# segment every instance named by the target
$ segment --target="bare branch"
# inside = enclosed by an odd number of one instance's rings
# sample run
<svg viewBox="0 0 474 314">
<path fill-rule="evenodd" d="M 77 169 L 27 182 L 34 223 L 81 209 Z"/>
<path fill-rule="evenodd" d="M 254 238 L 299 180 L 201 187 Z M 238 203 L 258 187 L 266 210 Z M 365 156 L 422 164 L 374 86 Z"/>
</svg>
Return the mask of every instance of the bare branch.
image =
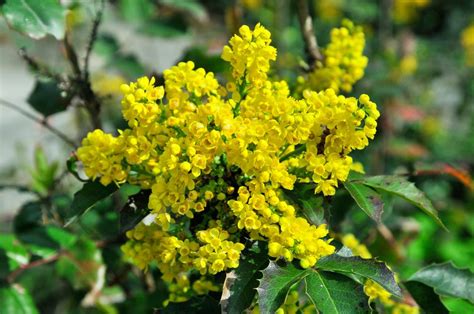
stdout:
<svg viewBox="0 0 474 314">
<path fill-rule="evenodd" d="M 63 133 L 48 123 L 48 121 L 44 118 L 40 118 L 36 116 L 14 104 L 2 99 L 0 99 L 0 104 L 6 107 L 16 111 L 18 112 L 24 116 L 36 122 L 44 127 L 57 136 L 66 143 L 75 149 L 77 148 L 77 146 L 75 142 Z"/>
<path fill-rule="evenodd" d="M 305 50 L 307 55 L 307 59 L 310 70 L 314 68 L 316 61 L 322 61 L 323 57 L 319 49 L 313 27 L 313 22 L 309 12 L 308 4 L 308 0 L 297 0 L 296 3 L 298 13 L 298 17 L 301 30 L 305 44 Z"/>
</svg>

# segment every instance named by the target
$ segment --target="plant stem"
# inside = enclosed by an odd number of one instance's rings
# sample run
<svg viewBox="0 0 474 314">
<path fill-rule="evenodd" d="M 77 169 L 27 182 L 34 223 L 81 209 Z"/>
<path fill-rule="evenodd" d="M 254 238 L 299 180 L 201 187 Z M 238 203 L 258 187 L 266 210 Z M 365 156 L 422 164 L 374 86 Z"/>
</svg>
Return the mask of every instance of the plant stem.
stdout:
<svg viewBox="0 0 474 314">
<path fill-rule="evenodd" d="M 301 30 L 305 44 L 305 49 L 307 56 L 308 66 L 309 64 L 309 70 L 313 70 L 317 61 L 322 61 L 323 57 L 319 49 L 313 27 L 313 22 L 309 12 L 308 4 L 308 0 L 297 0 L 296 5 L 298 13 L 298 18 Z"/>
<path fill-rule="evenodd" d="M 0 99 L 0 104 L 6 107 L 14 110 L 18 112 L 24 116 L 36 122 L 44 127 L 57 136 L 66 143 L 75 149 L 77 148 L 77 146 L 75 142 L 63 133 L 56 128 L 49 124 L 46 118 L 39 118 L 14 104 L 2 99 Z"/>
<path fill-rule="evenodd" d="M 12 272 L 7 276 L 7 280 L 9 283 L 13 283 L 18 276 L 26 270 L 35 267 L 51 263 L 52 262 L 56 261 L 65 253 L 63 252 L 59 252 L 59 253 L 43 259 L 36 260 L 27 264 L 20 266 L 19 268 Z"/>
</svg>

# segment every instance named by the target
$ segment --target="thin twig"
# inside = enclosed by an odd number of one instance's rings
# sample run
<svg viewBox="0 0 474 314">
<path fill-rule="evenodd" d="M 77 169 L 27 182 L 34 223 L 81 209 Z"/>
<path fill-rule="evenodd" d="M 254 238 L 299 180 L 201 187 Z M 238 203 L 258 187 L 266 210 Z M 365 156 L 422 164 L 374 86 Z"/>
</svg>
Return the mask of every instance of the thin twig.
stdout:
<svg viewBox="0 0 474 314">
<path fill-rule="evenodd" d="M 42 76 L 50 78 L 56 80 L 58 83 L 62 80 L 61 76 L 57 74 L 50 71 L 47 66 L 41 64 L 34 58 L 29 55 L 28 54 L 25 48 L 21 48 L 18 52 L 19 56 L 27 63 L 34 72 Z"/>
<path fill-rule="evenodd" d="M 18 276 L 26 270 L 35 267 L 51 263 L 52 262 L 56 261 L 66 252 L 59 252 L 59 253 L 43 259 L 36 260 L 27 264 L 20 266 L 19 268 L 12 272 L 7 276 L 7 280 L 9 283 L 13 283 Z"/>
<path fill-rule="evenodd" d="M 86 50 L 86 54 L 84 60 L 84 68 L 83 72 L 84 74 L 84 79 L 85 81 L 89 81 L 89 61 L 92 49 L 95 42 L 97 38 L 98 29 L 100 24 L 102 20 L 103 12 L 105 4 L 105 0 L 101 0 L 100 2 L 100 6 L 94 20 L 91 32 Z"/>
<path fill-rule="evenodd" d="M 402 261 L 404 258 L 402 251 L 395 238 L 390 230 L 385 224 L 381 223 L 377 225 L 377 229 L 382 236 L 387 242 L 392 249 L 396 256 L 397 260 Z"/>
<path fill-rule="evenodd" d="M 44 118 L 40 118 L 36 116 L 21 108 L 14 104 L 2 99 L 0 99 L 0 104 L 8 108 L 9 108 L 18 112 L 24 116 L 36 122 L 44 127 L 57 136 L 66 143 L 75 149 L 77 148 L 77 146 L 75 142 L 63 133 L 48 123 L 48 121 Z"/>
<path fill-rule="evenodd" d="M 317 61 L 322 61 L 323 57 L 319 49 L 313 27 L 313 22 L 311 16 L 309 12 L 308 4 L 308 0 L 297 0 L 296 4 L 298 13 L 298 18 L 301 30 L 305 44 L 305 49 L 307 56 L 308 65 L 310 70 L 314 68 Z"/>
</svg>

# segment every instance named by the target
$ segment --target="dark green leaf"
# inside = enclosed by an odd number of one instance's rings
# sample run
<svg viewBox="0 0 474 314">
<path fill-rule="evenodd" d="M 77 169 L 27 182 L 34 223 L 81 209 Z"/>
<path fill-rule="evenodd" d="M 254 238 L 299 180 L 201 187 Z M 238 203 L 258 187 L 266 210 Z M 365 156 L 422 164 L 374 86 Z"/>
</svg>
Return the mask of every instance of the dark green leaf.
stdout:
<svg viewBox="0 0 474 314">
<path fill-rule="evenodd" d="M 363 286 L 354 281 L 346 276 L 334 273 L 322 272 L 313 270 L 304 278 L 305 288 L 305 293 L 318 310 L 324 313 L 369 313 L 368 299 L 363 290 Z"/>
<path fill-rule="evenodd" d="M 348 276 L 353 275 L 371 279 L 379 284 L 392 294 L 397 297 L 401 298 L 402 296 L 401 291 L 394 278 L 394 274 L 390 270 L 385 263 L 370 259 L 363 259 L 359 257 L 346 257 L 335 254 L 321 258 L 317 263 L 315 268 L 340 273 Z"/>
<path fill-rule="evenodd" d="M 88 180 L 82 179 L 79 175 L 78 171 L 77 170 L 77 164 L 78 160 L 75 156 L 71 156 L 67 161 L 66 163 L 68 171 L 76 177 L 76 179 L 77 179 L 82 182 L 88 182 Z"/>
<path fill-rule="evenodd" d="M 438 295 L 434 292 L 432 288 L 422 283 L 414 281 L 409 281 L 404 284 L 407 289 L 416 302 L 426 313 L 435 314 L 446 314 L 449 312 L 441 301 Z"/>
<path fill-rule="evenodd" d="M 196 18 L 201 19 L 205 18 L 206 17 L 206 13 L 205 9 L 198 1 L 192 0 L 182 0 L 178 1 L 170 0 L 161 0 L 160 3 L 164 4 L 162 5 L 167 5 L 195 16 Z"/>
<path fill-rule="evenodd" d="M 228 64 L 218 55 L 209 55 L 206 51 L 206 47 L 193 47 L 186 51 L 181 59 L 183 61 L 187 61 L 189 60 L 195 63 L 196 68 L 203 68 L 207 71 L 211 71 L 215 73 L 220 73 L 225 72 L 228 68 Z"/>
<path fill-rule="evenodd" d="M 187 31 L 187 27 L 185 23 L 183 23 L 180 19 L 174 18 L 172 19 L 164 19 L 156 20 L 145 25 L 140 29 L 141 32 L 147 35 L 166 38 L 170 38 L 184 35 Z"/>
<path fill-rule="evenodd" d="M 408 281 L 417 281 L 433 288 L 436 293 L 443 295 L 465 299 L 474 304 L 474 274 L 470 271 L 466 269 L 459 269 L 449 262 L 447 263 L 430 265 L 420 270 L 410 277 Z"/>
<path fill-rule="evenodd" d="M 0 296 L 1 314 L 37 314 L 38 312 L 32 298 L 29 293 L 25 289 L 18 285 L 14 285 L 10 286 L 0 286 Z"/>
<path fill-rule="evenodd" d="M 35 110 L 41 114 L 46 117 L 59 112 L 65 111 L 70 102 L 70 96 L 66 95 L 58 86 L 57 82 L 53 81 L 37 81 L 34 88 L 27 101 Z"/>
<path fill-rule="evenodd" d="M 9 259 L 7 255 L 7 253 L 4 249 L 0 248 L 0 285 L 2 284 L 2 280 L 6 279 L 8 276 L 10 272 L 10 264 Z"/>
<path fill-rule="evenodd" d="M 120 48 L 120 47 L 117 41 L 113 36 L 109 35 L 99 35 L 95 43 L 93 48 L 94 52 L 103 57 L 109 60 L 117 53 Z"/>
<path fill-rule="evenodd" d="M 263 247 L 262 243 L 259 243 L 248 250 L 244 251 L 241 257 L 238 268 L 227 274 L 222 293 L 221 302 L 222 311 L 228 313 L 241 313 L 250 306 L 256 293 L 256 289 L 258 286 L 258 280 L 261 276 L 261 270 L 265 268 L 268 264 L 268 256 L 267 252 Z"/>
<path fill-rule="evenodd" d="M 373 189 L 362 184 L 361 184 L 348 181 L 344 183 L 344 186 L 349 193 L 363 211 L 377 223 L 381 223 L 382 216 L 384 204 L 380 195 Z"/>
<path fill-rule="evenodd" d="M 399 176 L 375 176 L 373 177 L 369 177 L 359 180 L 351 181 L 355 183 L 360 183 L 385 192 L 399 196 L 422 210 L 435 220 L 439 225 L 446 229 L 446 228 L 439 218 L 436 210 L 433 206 L 431 202 L 422 191 L 417 188 L 413 183 L 406 180 L 406 178 Z"/>
<path fill-rule="evenodd" d="M 296 283 L 301 281 L 304 277 L 308 275 L 308 270 L 296 268 L 293 264 L 289 263 L 282 267 L 278 266 L 275 262 L 270 261 L 269 266 L 262 271 L 263 276 L 257 289 L 258 295 L 258 302 L 261 313 L 274 313 L 283 303 L 287 295 L 290 288 Z"/>
<path fill-rule="evenodd" d="M 10 234 L 4 234 L 0 236 L 0 249 L 4 250 L 8 259 L 8 267 L 10 271 L 11 271 L 19 267 L 28 263 L 30 257 L 25 247 L 21 245 L 21 243 L 16 239 L 14 235 Z"/>
<path fill-rule="evenodd" d="M 186 302 L 176 303 L 169 303 L 164 309 L 156 310 L 155 313 L 166 314 L 179 314 L 183 313 L 204 314 L 220 314 L 221 312 L 218 301 L 209 296 L 204 296 L 200 297 L 195 297 Z"/>
<path fill-rule="evenodd" d="M 313 224 L 318 225 L 325 223 L 324 217 L 323 198 L 314 194 L 314 186 L 310 184 L 295 184 L 293 190 L 282 190 L 286 198 L 293 204 L 297 206 L 301 210 L 303 215 Z"/>
<path fill-rule="evenodd" d="M 57 0 L 43 0 L 39 1 L 35 0 L 7 0 L 5 5 L 3 7 L 3 13 L 7 21 L 12 28 L 35 39 L 39 39 L 44 37 L 48 34 L 52 35 L 59 40 L 63 38 L 65 33 L 65 11 L 64 9 Z"/>
<path fill-rule="evenodd" d="M 143 75 L 146 71 L 145 67 L 143 66 L 135 56 L 131 55 L 122 55 L 120 54 L 115 56 L 109 63 L 109 66 L 115 68 L 123 75 L 129 78 L 135 79 Z"/>
<path fill-rule="evenodd" d="M 104 187 L 99 181 L 92 181 L 84 184 L 81 190 L 75 193 L 73 201 L 70 210 L 68 214 L 68 220 L 65 225 L 68 225 L 89 209 L 93 207 L 97 202 L 107 197 L 113 193 L 118 189 L 117 185 L 112 183 Z"/>
<path fill-rule="evenodd" d="M 124 206 L 120 211 L 120 229 L 122 233 L 133 228 L 150 212 L 148 205 L 149 196 L 150 192 L 145 190 L 135 195 L 131 195 Z M 123 187 L 120 190 L 122 191 Z"/>
</svg>

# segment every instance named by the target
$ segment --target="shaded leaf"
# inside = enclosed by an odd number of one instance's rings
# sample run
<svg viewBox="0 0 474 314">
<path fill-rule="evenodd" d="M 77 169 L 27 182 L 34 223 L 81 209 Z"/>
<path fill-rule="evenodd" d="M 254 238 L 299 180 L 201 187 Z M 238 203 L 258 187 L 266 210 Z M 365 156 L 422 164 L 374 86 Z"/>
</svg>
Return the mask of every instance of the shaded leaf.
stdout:
<svg viewBox="0 0 474 314">
<path fill-rule="evenodd" d="M 376 222 L 381 223 L 382 214 L 383 212 L 384 204 L 380 195 L 373 189 L 362 184 L 361 184 L 348 181 L 344 183 L 344 186 L 349 193 L 356 202 L 361 209 L 371 218 Z"/>
<path fill-rule="evenodd" d="M 258 295 L 258 302 L 261 313 L 274 313 L 284 301 L 287 295 L 289 290 L 295 283 L 299 282 L 308 275 L 308 270 L 305 270 L 297 268 L 291 263 L 286 264 L 284 268 L 279 266 L 274 262 L 270 260 L 268 267 L 262 271 L 263 276 L 257 289 Z"/>
<path fill-rule="evenodd" d="M 318 269 L 340 273 L 348 276 L 353 275 L 371 279 L 383 287 L 392 294 L 397 297 L 401 298 L 402 296 L 400 288 L 395 281 L 393 272 L 387 267 L 385 263 L 370 259 L 364 259 L 355 256 L 351 257 L 346 257 L 335 254 L 321 258 L 317 263 L 316 268 Z"/>
<path fill-rule="evenodd" d="M 421 269 L 409 278 L 409 281 L 413 281 L 420 282 L 435 289 L 434 290 L 437 294 L 449 296 L 465 299 L 474 304 L 474 274 L 470 271 L 466 269 L 461 269 L 457 268 L 449 262 L 447 263 L 430 265 Z"/>
<path fill-rule="evenodd" d="M 32 298 L 29 293 L 25 289 L 18 285 L 13 285 L 11 286 L 0 286 L 0 301 L 2 314 L 35 314 L 39 313 L 34 303 Z"/>
<path fill-rule="evenodd" d="M 123 75 L 129 78 L 134 78 L 142 76 L 146 71 L 145 67 L 144 67 L 134 55 L 125 55 L 119 54 L 114 56 L 114 58 L 107 64 L 111 67 L 115 68 Z"/>
<path fill-rule="evenodd" d="M 254 299 L 258 285 L 258 280 L 262 275 L 260 271 L 268 265 L 268 255 L 266 250 L 263 246 L 263 243 L 260 242 L 241 254 L 241 258 L 239 262 L 239 267 L 227 274 L 220 303 L 221 303 L 222 311 L 228 313 L 241 313 L 250 306 Z"/>
<path fill-rule="evenodd" d="M 177 303 L 170 303 L 163 309 L 157 310 L 153 313 L 168 314 L 179 314 L 183 313 L 206 314 L 217 314 L 221 313 L 218 301 L 209 296 L 203 296 L 201 297 L 195 297 L 185 302 Z"/>
<path fill-rule="evenodd" d="M 154 6 L 151 0 L 120 0 L 119 5 L 120 11 L 125 20 L 129 22 L 136 23 L 141 23 L 152 17 L 154 13 Z"/>
<path fill-rule="evenodd" d="M 313 270 L 303 279 L 305 284 L 305 293 L 313 304 L 323 313 L 370 313 L 368 299 L 363 290 L 363 286 L 343 275 L 327 272 L 322 272 Z"/>
<path fill-rule="evenodd" d="M 141 221 L 147 216 L 150 211 L 148 207 L 148 203 L 150 192 L 146 190 L 140 191 L 140 187 L 137 187 L 139 192 L 134 195 L 130 195 L 126 203 L 120 211 L 120 229 L 122 233 L 133 228 Z M 134 193 L 130 188 L 126 188 L 129 189 L 128 193 Z M 119 190 L 123 191 L 125 186 Z"/>
<path fill-rule="evenodd" d="M 297 206 L 301 210 L 303 215 L 314 225 L 319 225 L 325 222 L 324 217 L 323 198 L 314 194 L 314 186 L 310 184 L 295 184 L 293 190 L 282 190 L 286 198 L 291 201 L 291 203 Z"/>
<path fill-rule="evenodd" d="M 27 100 L 30 105 L 38 112 L 47 117 L 56 113 L 61 112 L 66 110 L 70 102 L 70 96 L 66 95 L 58 86 L 57 82 L 53 81 L 36 81 L 34 88 Z"/>
<path fill-rule="evenodd" d="M 365 177 L 364 179 L 352 181 L 353 182 L 360 183 L 385 192 L 399 196 L 422 210 L 435 220 L 439 225 L 446 229 L 446 228 L 438 216 L 437 210 L 433 206 L 431 202 L 422 191 L 417 188 L 414 183 L 407 181 L 406 178 L 399 176 L 374 176 L 372 177 Z"/>
<path fill-rule="evenodd" d="M 414 281 L 410 281 L 403 284 L 417 303 L 426 313 L 435 314 L 446 314 L 449 312 L 441 301 L 438 295 L 434 292 L 432 288 L 422 283 Z"/>
<path fill-rule="evenodd" d="M 39 1 L 35 0 L 7 0 L 5 5 L 3 7 L 3 13 L 7 21 L 12 28 L 34 39 L 40 39 L 44 37 L 48 34 L 52 35 L 59 40 L 63 38 L 65 33 L 65 10 L 57 0 L 43 0 Z"/>
<path fill-rule="evenodd" d="M 199 3 L 198 1 L 192 0 L 182 0 L 178 1 L 170 0 L 161 0 L 160 3 L 164 5 L 168 5 L 177 9 L 181 10 L 194 16 L 199 19 L 202 19 L 206 17 L 206 12 L 204 6 Z"/>
<path fill-rule="evenodd" d="M 187 30 L 187 26 L 182 19 L 177 18 L 179 17 L 168 18 L 169 19 L 162 18 L 159 20 L 155 20 L 144 25 L 140 30 L 143 34 L 160 37 L 167 38 L 175 37 L 180 36 L 185 34 Z"/>
</svg>

